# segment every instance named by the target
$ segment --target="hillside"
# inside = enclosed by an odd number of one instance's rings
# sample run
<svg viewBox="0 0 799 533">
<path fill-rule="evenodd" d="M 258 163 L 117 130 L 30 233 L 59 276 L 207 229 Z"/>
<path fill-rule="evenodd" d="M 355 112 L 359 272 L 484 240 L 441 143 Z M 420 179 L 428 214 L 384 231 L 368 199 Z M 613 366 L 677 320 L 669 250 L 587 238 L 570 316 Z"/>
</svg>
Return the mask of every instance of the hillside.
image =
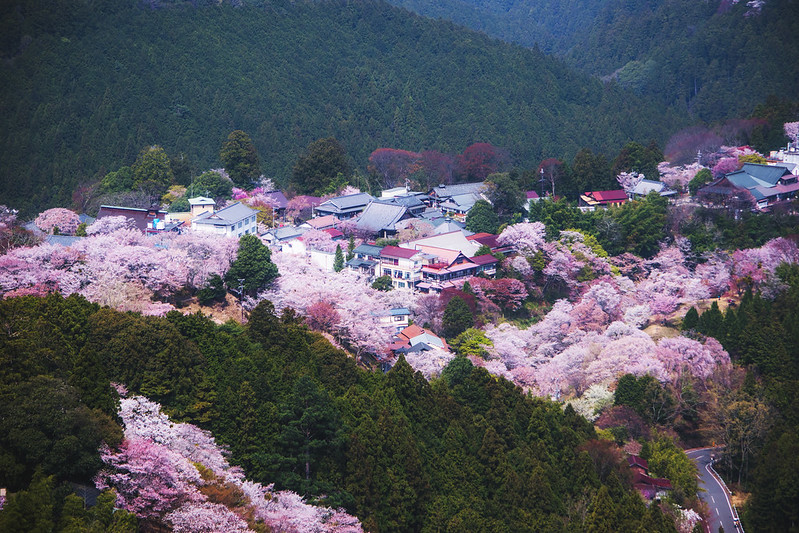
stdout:
<svg viewBox="0 0 799 533">
<path fill-rule="evenodd" d="M 564 2 L 549 0 L 446 0 L 433 5 L 415 0 L 390 0 L 395 3 L 426 16 L 445 18 L 508 41 L 536 47 L 560 57 L 586 73 L 617 79 L 620 84 L 656 98 L 662 103 L 706 121 L 748 116 L 756 105 L 772 95 L 787 99 L 795 97 L 794 87 L 799 79 L 799 65 L 789 59 L 798 56 L 799 42 L 793 29 L 799 21 L 799 11 L 794 0 L 766 0 L 761 11 L 749 6 L 747 2 L 670 0 L 649 0 L 594 2 L 588 0 Z"/>
<path fill-rule="evenodd" d="M 378 147 L 459 152 L 475 141 L 485 141 L 507 149 L 521 165 L 533 166 L 544 156 L 571 156 L 584 145 L 596 151 L 613 151 L 629 140 L 663 139 L 677 121 L 651 105 L 568 69 L 561 63 L 538 52 L 502 43 L 444 22 L 428 20 L 375 1 L 304 3 L 272 2 L 242 7 L 178 4 L 151 10 L 134 1 L 40 2 L 29 0 L 3 3 L 0 78 L 0 199 L 26 212 L 68 202 L 75 187 L 132 162 L 143 147 L 158 143 L 173 157 L 184 153 L 198 169 L 214 165 L 222 141 L 232 129 L 244 129 L 254 140 L 267 175 L 285 181 L 298 154 L 313 140 L 332 135 L 342 142 L 357 168 L 365 169 L 368 154 Z"/>
</svg>

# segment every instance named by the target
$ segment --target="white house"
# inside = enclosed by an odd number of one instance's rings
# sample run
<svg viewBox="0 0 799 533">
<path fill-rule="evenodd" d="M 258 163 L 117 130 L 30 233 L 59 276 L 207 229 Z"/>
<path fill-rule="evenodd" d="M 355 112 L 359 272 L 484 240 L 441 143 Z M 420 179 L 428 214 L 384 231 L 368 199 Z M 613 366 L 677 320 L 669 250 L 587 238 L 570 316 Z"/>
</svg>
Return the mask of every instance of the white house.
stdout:
<svg viewBox="0 0 799 533">
<path fill-rule="evenodd" d="M 213 199 L 205 197 L 196 197 L 188 199 L 188 203 L 190 204 L 191 217 L 196 217 L 200 215 L 205 212 L 213 212 L 215 208 L 215 202 Z"/>
<path fill-rule="evenodd" d="M 257 234 L 257 228 L 256 218 L 258 211 L 254 210 L 239 202 L 237 202 L 214 213 L 206 212 L 191 220 L 191 227 L 193 231 L 204 232 L 238 238 L 246 234 Z"/>
</svg>

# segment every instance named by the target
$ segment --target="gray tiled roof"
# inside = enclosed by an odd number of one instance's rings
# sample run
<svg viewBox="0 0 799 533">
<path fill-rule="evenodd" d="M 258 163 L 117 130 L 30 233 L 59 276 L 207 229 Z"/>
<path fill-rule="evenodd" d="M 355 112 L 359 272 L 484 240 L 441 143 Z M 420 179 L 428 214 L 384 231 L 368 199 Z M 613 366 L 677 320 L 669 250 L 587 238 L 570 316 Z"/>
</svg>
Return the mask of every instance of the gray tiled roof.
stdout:
<svg viewBox="0 0 799 533">
<path fill-rule="evenodd" d="M 355 194 L 331 198 L 318 206 L 319 210 L 334 212 L 341 212 L 351 210 L 360 207 L 365 206 L 370 202 L 374 200 L 372 196 L 366 193 L 358 193 Z"/>
<path fill-rule="evenodd" d="M 375 232 L 384 231 L 394 231 L 396 223 L 400 221 L 407 213 L 407 209 L 405 206 L 381 201 L 374 201 L 369 204 L 361 215 L 356 224 L 359 229 Z"/>
<path fill-rule="evenodd" d="M 484 182 L 477 182 L 473 183 L 467 183 L 447 185 L 440 185 L 434 188 L 431 192 L 440 198 L 444 198 L 449 197 L 466 194 L 475 194 L 480 193 L 484 186 Z"/>
<path fill-rule="evenodd" d="M 240 202 L 237 202 L 214 213 L 204 213 L 193 220 L 193 223 L 200 224 L 215 224 L 222 221 L 228 224 L 234 224 L 246 218 L 256 215 L 257 211 L 250 208 Z"/>
</svg>

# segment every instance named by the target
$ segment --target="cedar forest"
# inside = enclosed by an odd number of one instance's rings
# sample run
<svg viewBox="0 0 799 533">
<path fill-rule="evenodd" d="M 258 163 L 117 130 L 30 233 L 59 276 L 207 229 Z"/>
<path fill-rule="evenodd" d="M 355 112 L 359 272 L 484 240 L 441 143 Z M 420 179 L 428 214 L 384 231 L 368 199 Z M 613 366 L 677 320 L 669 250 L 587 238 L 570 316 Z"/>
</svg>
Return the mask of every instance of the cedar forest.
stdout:
<svg viewBox="0 0 799 533">
<path fill-rule="evenodd" d="M 699 532 L 710 519 L 687 448 L 722 444 L 716 468 L 734 492 L 746 531 L 791 532 L 799 521 L 799 254 L 797 202 L 768 214 L 735 205 L 711 208 L 696 201 L 697 188 L 799 138 L 796 61 L 796 0 L 606 2 L 541 0 L 532 12 L 521 1 L 390 1 L 328 1 L 16 0 L 0 8 L 0 296 L 0 489 L 0 531 L 521 532 Z M 173 212 L 187 211 L 190 196 L 212 196 L 220 205 L 237 200 L 257 210 L 260 229 L 279 224 L 269 191 L 287 191 L 289 220 L 309 218 L 308 197 L 408 186 L 414 190 L 482 180 L 486 199 L 477 201 L 464 221 L 468 231 L 497 234 L 497 275 L 472 277 L 436 294 L 411 293 L 341 266 L 359 244 L 375 237 L 343 222 L 344 241 L 316 229 L 303 234 L 306 245 L 336 256 L 333 272 L 267 246 L 253 234 L 234 239 L 192 232 L 145 235 L 122 216 L 83 223 L 77 213 L 97 214 L 100 205 L 161 206 Z M 448 348 L 390 356 L 385 349 L 392 332 L 378 317 L 397 306 L 410 308 L 415 323 L 446 339 Z M 574 202 L 584 191 L 633 187 L 643 175 L 679 191 L 677 202 L 653 193 L 617 207 L 584 212 Z M 645 458 L 653 476 L 670 479 L 669 494 L 649 503 L 636 491 L 627 453 Z M 382 245 L 430 235 L 432 225 L 417 220 Z M 555 197 L 525 206 L 526 190 Z M 44 237 L 82 236 L 67 247 Z M 780 80 L 763 81 L 779 67 Z"/>
</svg>

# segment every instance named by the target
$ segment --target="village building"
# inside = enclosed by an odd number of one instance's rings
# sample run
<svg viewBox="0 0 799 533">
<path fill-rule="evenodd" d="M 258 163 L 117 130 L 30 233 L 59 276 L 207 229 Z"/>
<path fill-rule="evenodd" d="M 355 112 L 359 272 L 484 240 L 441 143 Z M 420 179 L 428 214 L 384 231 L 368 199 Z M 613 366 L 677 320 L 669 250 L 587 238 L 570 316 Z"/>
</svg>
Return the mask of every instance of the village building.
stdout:
<svg viewBox="0 0 799 533">
<path fill-rule="evenodd" d="M 123 216 L 132 220 L 135 227 L 147 235 L 153 235 L 164 232 L 173 231 L 179 231 L 182 225 L 182 222 L 172 222 L 168 220 L 168 213 L 156 207 L 148 209 L 124 207 L 118 206 L 101 205 L 96 219 L 99 219 L 110 216 Z"/>
<path fill-rule="evenodd" d="M 247 234 L 257 234 L 257 227 L 256 216 L 258 211 L 250 208 L 240 202 L 238 202 L 212 213 L 206 212 L 191 220 L 191 227 L 193 231 L 209 233 L 230 237 L 238 238 Z"/>
<path fill-rule="evenodd" d="M 355 194 L 347 195 L 332 198 L 323 202 L 314 209 L 314 216 L 319 217 L 328 215 L 332 215 L 339 220 L 345 220 L 353 217 L 359 214 L 365 210 L 368 204 L 374 200 L 372 196 L 366 193 L 359 193 Z"/>
<path fill-rule="evenodd" d="M 799 190 L 799 183 L 796 175 L 792 174 L 789 169 L 781 165 L 766 165 L 746 162 L 740 170 L 727 174 L 711 182 L 698 190 L 697 195 L 701 201 L 711 205 L 721 205 L 738 209 L 748 208 L 761 211 L 770 211 L 781 204 L 785 205 L 794 198 Z"/>
<path fill-rule="evenodd" d="M 626 203 L 629 199 L 626 192 L 622 189 L 616 190 L 590 191 L 580 195 L 579 206 L 582 211 L 593 211 L 598 207 L 605 208 Z"/>
</svg>

